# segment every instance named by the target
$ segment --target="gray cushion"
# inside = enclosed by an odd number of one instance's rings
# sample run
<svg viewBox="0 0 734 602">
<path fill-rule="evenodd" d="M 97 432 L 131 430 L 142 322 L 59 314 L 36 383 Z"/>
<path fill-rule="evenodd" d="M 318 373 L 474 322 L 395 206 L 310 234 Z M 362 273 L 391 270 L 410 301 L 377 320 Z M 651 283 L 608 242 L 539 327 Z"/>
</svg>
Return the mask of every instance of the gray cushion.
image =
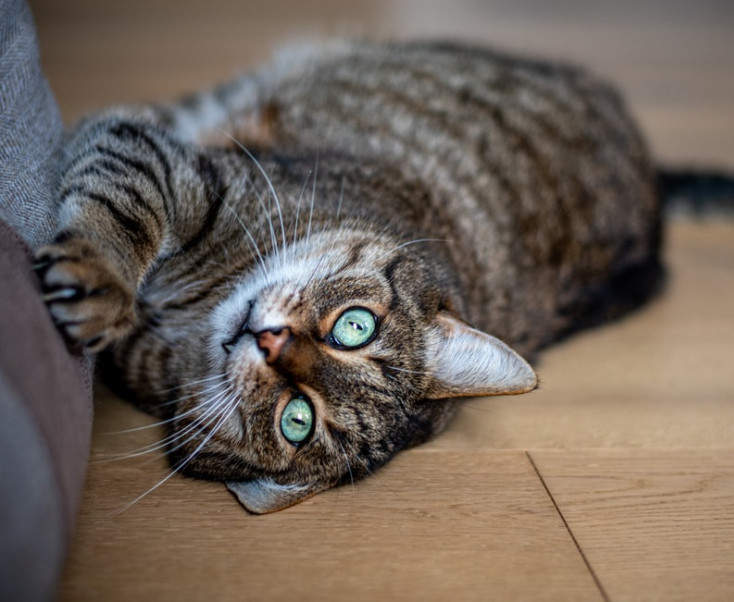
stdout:
<svg viewBox="0 0 734 602">
<path fill-rule="evenodd" d="M 41 69 L 35 32 L 30 11 L 24 0 L 0 0 L 0 163 L 0 216 L 13 227 L 34 249 L 51 237 L 54 227 L 54 191 L 58 176 L 58 162 L 52 157 L 58 151 L 63 133 L 61 117 L 55 100 Z"/>
<path fill-rule="evenodd" d="M 62 128 L 59 110 L 41 70 L 32 16 L 24 0 L 0 0 L 0 513 L 0 600 L 49 600 L 55 597 L 56 584 L 78 509 L 88 457 L 91 432 L 92 410 L 89 360 L 69 355 L 45 310 L 31 266 L 31 250 L 50 240 L 54 229 L 54 200 L 57 187 Z"/>
</svg>

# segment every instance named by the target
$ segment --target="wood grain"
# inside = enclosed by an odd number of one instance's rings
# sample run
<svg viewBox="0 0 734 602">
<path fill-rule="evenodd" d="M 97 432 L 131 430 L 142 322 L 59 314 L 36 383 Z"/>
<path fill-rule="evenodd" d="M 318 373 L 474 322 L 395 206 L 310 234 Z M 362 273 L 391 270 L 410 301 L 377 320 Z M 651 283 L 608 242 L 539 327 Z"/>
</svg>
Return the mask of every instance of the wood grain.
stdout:
<svg viewBox="0 0 734 602">
<path fill-rule="evenodd" d="M 136 495 L 167 475 L 167 468 L 158 456 L 146 464 L 139 461 L 91 465 L 79 527 L 61 587 L 61 600 L 217 600 L 319 600 L 348 599 L 485 600 L 489 594 L 498 599 L 567 600 L 597 600 L 602 599 L 579 553 L 525 454 L 511 451 L 439 452 L 417 450 L 400 455 L 390 466 L 357 486 L 333 490 L 286 511 L 261 517 L 248 515 L 221 484 L 174 478 L 120 514 L 114 514 Z M 122 444 L 99 431 L 110 416 L 116 426 L 141 423 L 141 414 L 111 397 L 101 402 L 94 452 L 97 459 L 127 447 L 156 442 L 156 432 L 139 431 Z"/>
<path fill-rule="evenodd" d="M 374 0 L 367 2 L 336 0 L 281 0 L 237 2 L 230 0 L 209 0 L 205 3 L 177 0 L 29 0 L 37 18 L 45 67 L 68 122 L 74 122 L 84 113 L 111 103 L 162 100 L 229 78 L 269 57 L 275 47 L 295 38 L 352 35 L 455 38 L 498 46 L 527 54 L 573 61 L 591 68 L 617 84 L 643 125 L 655 153 L 662 161 L 734 167 L 734 81 L 730 75 L 734 60 L 734 4 L 717 0 L 655 0 L 589 4 L 578 0 L 549 3 L 542 0 Z"/>
<path fill-rule="evenodd" d="M 579 336 L 543 354 L 540 363 L 541 389 L 531 395 L 471 401 L 443 437 L 405 454 L 372 479 L 319 496 L 286 512 L 266 517 L 249 517 L 221 485 L 174 478 L 121 514 L 114 513 L 169 474 L 162 457 L 100 464 L 100 459 L 157 441 L 157 429 L 112 436 L 106 432 L 150 424 L 151 420 L 100 388 L 93 445 L 94 454 L 77 531 L 60 588 L 61 600 L 341 599 L 514 600 L 734 600 L 733 568 L 734 340 L 734 224 L 673 223 L 668 230 L 669 289 L 656 303 L 620 322 Z M 377 0 L 370 2 L 271 0 L 193 2 L 189 0 L 29 0 L 37 20 L 45 69 L 67 122 L 109 103 L 167 99 L 224 79 L 265 59 L 278 44 L 293 37 L 361 32 L 381 36 L 438 36 L 483 42 L 544 57 L 562 57 L 584 64 L 619 84 L 660 161 L 734 168 L 734 4 L 718 0 L 587 3 L 576 0 L 550 3 L 539 0 Z"/>
<path fill-rule="evenodd" d="M 734 277 L 734 224 L 674 222 L 667 229 L 668 246 L 666 253 L 670 281 L 664 294 L 651 305 L 619 322 L 580 335 L 542 354 L 537 368 L 541 383 L 540 390 L 524 396 L 474 400 L 463 408 L 451 430 L 434 444 L 444 449 L 487 448 L 596 448 L 600 447 L 671 448 L 731 447 L 734 440 Z"/>
<path fill-rule="evenodd" d="M 531 456 L 596 575 L 610 598 L 615 601 L 674 600 L 731 600 L 734 595 L 734 449 L 714 450 L 588 450 L 531 452 Z"/>
</svg>

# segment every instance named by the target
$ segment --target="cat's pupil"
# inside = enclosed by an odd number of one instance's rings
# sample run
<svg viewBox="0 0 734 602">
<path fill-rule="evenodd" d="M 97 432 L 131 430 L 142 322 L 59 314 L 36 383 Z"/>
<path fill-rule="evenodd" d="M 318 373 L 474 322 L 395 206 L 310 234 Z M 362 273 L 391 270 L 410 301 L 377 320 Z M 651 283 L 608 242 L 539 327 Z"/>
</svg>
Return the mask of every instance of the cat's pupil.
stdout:
<svg viewBox="0 0 734 602">
<path fill-rule="evenodd" d="M 332 335 L 336 343 L 346 348 L 357 348 L 365 345 L 371 341 L 376 334 L 377 326 L 377 321 L 374 315 L 368 310 L 364 308 L 356 307 L 348 309 L 339 317 L 332 330 Z"/>
<path fill-rule="evenodd" d="M 311 404 L 302 397 L 295 397 L 286 406 L 281 417 L 281 431 L 283 435 L 290 443 L 295 444 L 301 443 L 311 434 L 313 425 L 313 410 Z"/>
</svg>

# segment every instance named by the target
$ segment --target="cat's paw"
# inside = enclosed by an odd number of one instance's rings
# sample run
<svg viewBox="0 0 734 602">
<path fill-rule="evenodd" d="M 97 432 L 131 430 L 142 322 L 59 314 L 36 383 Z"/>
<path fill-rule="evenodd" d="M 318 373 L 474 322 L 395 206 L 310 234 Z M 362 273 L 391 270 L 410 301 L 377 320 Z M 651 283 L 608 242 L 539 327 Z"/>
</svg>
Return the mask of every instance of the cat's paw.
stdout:
<svg viewBox="0 0 734 602">
<path fill-rule="evenodd" d="M 130 332 L 135 320 L 134 291 L 92 242 L 80 239 L 73 239 L 62 243 L 45 246 L 37 252 L 34 265 L 40 280 L 44 300 L 57 327 L 71 347 L 77 350 L 97 351 Z"/>
</svg>

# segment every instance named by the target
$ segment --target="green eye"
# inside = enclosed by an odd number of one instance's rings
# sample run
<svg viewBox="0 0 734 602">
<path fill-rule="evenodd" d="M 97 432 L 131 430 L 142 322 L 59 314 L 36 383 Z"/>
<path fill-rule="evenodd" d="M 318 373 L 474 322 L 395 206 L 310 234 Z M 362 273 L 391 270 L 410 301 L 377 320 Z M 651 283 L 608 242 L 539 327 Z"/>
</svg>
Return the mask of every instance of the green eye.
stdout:
<svg viewBox="0 0 734 602">
<path fill-rule="evenodd" d="M 282 434 L 290 443 L 295 444 L 301 443 L 311 434 L 313 426 L 313 409 L 310 403 L 301 397 L 295 397 L 286 406 L 281 417 L 280 423 Z"/>
<path fill-rule="evenodd" d="M 332 330 L 331 334 L 337 345 L 347 348 L 352 349 L 358 348 L 365 345 L 371 341 L 376 334 L 377 326 L 377 321 L 374 315 L 369 310 L 358 307 L 345 310 L 341 315 L 336 322 Z"/>
</svg>

